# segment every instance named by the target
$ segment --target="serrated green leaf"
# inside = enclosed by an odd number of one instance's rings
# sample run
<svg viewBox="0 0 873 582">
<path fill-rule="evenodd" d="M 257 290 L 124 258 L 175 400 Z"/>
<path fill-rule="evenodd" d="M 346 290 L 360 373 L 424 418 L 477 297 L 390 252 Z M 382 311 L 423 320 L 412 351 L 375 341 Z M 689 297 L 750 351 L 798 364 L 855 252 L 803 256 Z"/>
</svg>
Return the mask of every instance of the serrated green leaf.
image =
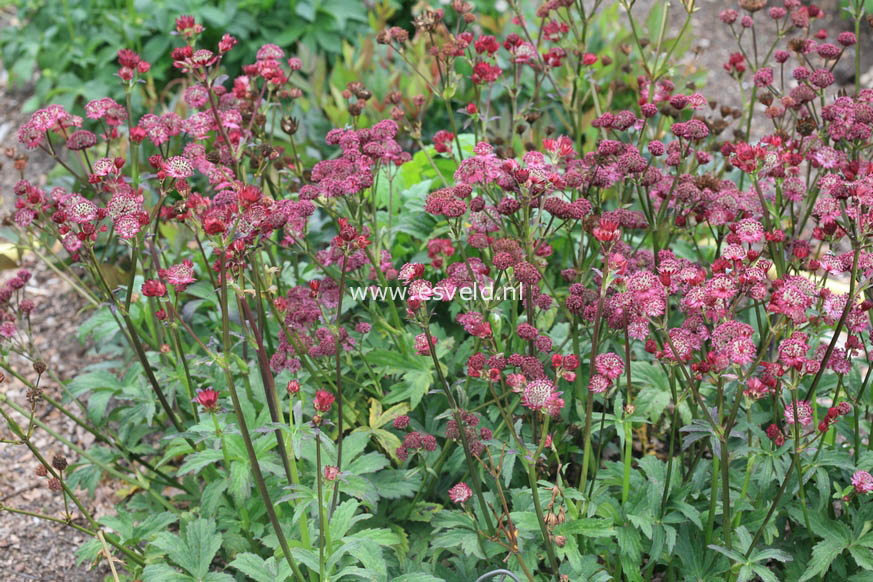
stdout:
<svg viewBox="0 0 873 582">
<path fill-rule="evenodd" d="M 407 573 L 400 576 L 392 577 L 392 582 L 446 582 L 443 578 L 424 573 Z"/>
<path fill-rule="evenodd" d="M 582 535 L 586 537 L 609 537 L 615 535 L 615 529 L 612 527 L 613 521 L 607 518 L 579 518 L 566 521 L 556 527 L 556 534 L 568 536 L 571 535 Z"/>
<path fill-rule="evenodd" d="M 825 573 L 829 570 L 831 564 L 842 552 L 844 548 L 844 544 L 838 539 L 824 539 L 813 547 L 812 555 L 807 565 L 807 568 L 799 582 L 803 582 L 809 580 Z"/>
<path fill-rule="evenodd" d="M 252 553 L 240 553 L 229 565 L 238 570 L 256 582 L 274 582 L 289 579 L 292 573 L 291 568 L 284 559 L 278 562 L 273 556 L 266 560 Z"/>
<path fill-rule="evenodd" d="M 190 582 L 194 579 L 190 576 L 179 572 L 167 564 L 150 564 L 143 569 L 142 578 L 142 582 Z"/>
<path fill-rule="evenodd" d="M 191 472 L 196 474 L 205 467 L 210 466 L 223 459 L 223 455 L 222 451 L 214 449 L 207 449 L 188 456 L 183 464 L 179 469 L 177 475 L 184 475 Z"/>
<path fill-rule="evenodd" d="M 215 522 L 207 519 L 196 519 L 187 524 L 184 534 L 184 548 L 170 554 L 173 559 L 196 579 L 202 579 L 206 576 L 210 565 L 215 555 L 221 547 L 222 537 L 216 530 Z"/>
</svg>

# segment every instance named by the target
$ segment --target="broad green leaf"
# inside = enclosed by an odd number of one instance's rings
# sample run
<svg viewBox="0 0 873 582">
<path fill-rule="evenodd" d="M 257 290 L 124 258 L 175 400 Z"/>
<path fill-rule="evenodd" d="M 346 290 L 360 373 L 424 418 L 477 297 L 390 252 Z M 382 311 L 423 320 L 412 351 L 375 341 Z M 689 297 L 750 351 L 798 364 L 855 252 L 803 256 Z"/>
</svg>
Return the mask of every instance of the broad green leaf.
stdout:
<svg viewBox="0 0 873 582">
<path fill-rule="evenodd" d="M 292 573 L 291 568 L 284 559 L 278 562 L 273 556 L 266 560 L 252 553 L 240 553 L 229 565 L 238 570 L 256 582 L 274 582 L 289 579 Z"/>
<path fill-rule="evenodd" d="M 180 573 L 169 565 L 165 564 L 149 564 L 144 569 L 142 575 L 142 582 L 193 582 L 195 579 L 188 575 Z"/>
<path fill-rule="evenodd" d="M 799 582 L 812 579 L 827 572 L 831 564 L 842 551 L 845 547 L 841 540 L 837 539 L 825 539 L 814 546 L 811 557 L 807 565 L 807 568 Z"/>
<path fill-rule="evenodd" d="M 222 537 L 216 530 L 215 522 L 207 519 L 196 519 L 187 524 L 184 534 L 185 543 L 184 548 L 179 550 L 184 552 L 184 557 L 178 552 L 170 553 L 171 558 L 188 571 L 196 580 L 204 578 L 215 555 L 221 547 Z"/>
<path fill-rule="evenodd" d="M 400 576 L 392 578 L 392 582 L 445 582 L 445 579 L 424 573 L 407 573 Z"/>
<path fill-rule="evenodd" d="M 196 474 L 205 467 L 212 465 L 219 461 L 223 460 L 223 454 L 221 450 L 213 449 L 207 449 L 188 456 L 183 464 L 179 469 L 177 475 L 183 475 L 193 471 Z"/>
</svg>

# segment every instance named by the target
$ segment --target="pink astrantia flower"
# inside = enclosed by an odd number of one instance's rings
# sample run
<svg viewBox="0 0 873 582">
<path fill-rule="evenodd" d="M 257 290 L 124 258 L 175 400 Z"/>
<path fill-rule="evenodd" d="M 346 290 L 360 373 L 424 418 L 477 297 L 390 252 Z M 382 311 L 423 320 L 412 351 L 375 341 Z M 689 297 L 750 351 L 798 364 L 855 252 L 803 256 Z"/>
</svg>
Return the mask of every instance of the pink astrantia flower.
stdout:
<svg viewBox="0 0 873 582">
<path fill-rule="evenodd" d="M 868 471 L 858 470 L 852 477 L 851 482 L 856 492 L 864 494 L 873 492 L 873 477 Z"/>
<path fill-rule="evenodd" d="M 216 409 L 219 395 L 217 391 L 211 388 L 209 388 L 198 391 L 195 400 L 198 403 L 206 409 L 212 411 Z"/>
<path fill-rule="evenodd" d="M 522 392 L 522 404 L 526 407 L 532 410 L 544 410 L 548 404 L 553 395 L 555 387 L 554 383 L 545 378 L 538 378 L 527 383 Z"/>
<path fill-rule="evenodd" d="M 184 289 L 187 285 L 196 281 L 193 269 L 193 262 L 189 259 L 185 259 L 181 263 L 173 265 L 166 269 L 161 269 L 158 274 L 169 283 L 173 285 L 180 291 Z"/>
<path fill-rule="evenodd" d="M 460 504 L 464 503 L 472 497 L 472 491 L 466 483 L 460 482 L 453 486 L 449 491 L 449 497 L 452 502 Z"/>
<path fill-rule="evenodd" d="M 6 338 L 10 338 L 15 334 L 16 330 L 15 323 L 7 321 L 0 324 L 0 336 Z"/>
<path fill-rule="evenodd" d="M 813 412 L 811 405 L 805 401 L 798 401 L 796 405 L 797 409 L 797 420 L 801 426 L 808 426 L 812 421 Z M 794 407 L 793 402 L 789 402 L 785 407 L 784 412 L 785 419 L 788 424 L 795 424 Z"/>
<path fill-rule="evenodd" d="M 614 353 L 610 352 L 597 355 L 595 359 L 595 368 L 599 374 L 605 376 L 610 380 L 614 380 L 621 376 L 624 370 L 624 363 L 621 357 Z"/>
<path fill-rule="evenodd" d="M 418 334 L 415 339 L 415 350 L 418 355 L 430 355 L 428 340 L 427 342 L 427 336 L 424 334 Z M 437 338 L 431 336 L 431 340 L 435 345 L 437 342 Z"/>
</svg>

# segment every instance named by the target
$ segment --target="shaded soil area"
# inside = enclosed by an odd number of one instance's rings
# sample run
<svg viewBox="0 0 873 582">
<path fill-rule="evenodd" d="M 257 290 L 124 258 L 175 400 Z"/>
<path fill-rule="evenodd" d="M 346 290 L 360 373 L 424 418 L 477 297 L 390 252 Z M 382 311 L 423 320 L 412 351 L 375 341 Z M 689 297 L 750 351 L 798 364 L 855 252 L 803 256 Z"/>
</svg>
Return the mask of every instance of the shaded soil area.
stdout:
<svg viewBox="0 0 873 582">
<path fill-rule="evenodd" d="M 20 514 L 0 510 L 0 578 L 5 582 L 33 581 L 48 582 L 91 582 L 104 579 L 103 563 L 91 572 L 86 565 L 75 567 L 75 550 L 89 538 L 68 526 Z M 20 266 L 29 268 L 33 274 L 25 289 L 25 295 L 37 304 L 32 317 L 34 343 L 48 369 L 39 382 L 46 394 L 58 400 L 62 398 L 61 389 L 48 372 L 53 372 L 63 381 L 75 376 L 83 366 L 93 362 L 76 337 L 77 327 L 87 314 L 79 314 L 83 303 L 57 276 L 39 263 L 25 261 Z M 62 494 L 49 490 L 47 479 L 36 474 L 40 462 L 26 446 L 3 443 L 0 448 L 0 505 L 63 519 L 65 514 Z M 36 405 L 35 416 L 52 430 L 86 451 L 94 438 L 58 410 L 43 401 Z M 63 455 L 71 464 L 78 460 L 75 453 L 59 443 L 43 429 L 35 428 L 33 442 L 43 457 L 50 459 L 55 455 Z M 114 496 L 113 483 L 104 482 L 97 486 L 95 500 L 82 495 L 81 500 L 95 518 L 113 511 Z M 27 388 L 22 382 L 7 376 L 0 386 L 0 390 L 7 398 L 20 406 L 28 408 Z M 32 363 L 10 355 L 13 369 L 33 383 L 37 378 Z M 13 439 L 4 422 L 0 428 L 0 438 Z M 8 280 L 15 271 L 0 273 L 0 280 Z M 28 419 L 15 414 L 17 422 L 26 427 Z M 79 514 L 73 509 L 74 519 Z"/>
</svg>

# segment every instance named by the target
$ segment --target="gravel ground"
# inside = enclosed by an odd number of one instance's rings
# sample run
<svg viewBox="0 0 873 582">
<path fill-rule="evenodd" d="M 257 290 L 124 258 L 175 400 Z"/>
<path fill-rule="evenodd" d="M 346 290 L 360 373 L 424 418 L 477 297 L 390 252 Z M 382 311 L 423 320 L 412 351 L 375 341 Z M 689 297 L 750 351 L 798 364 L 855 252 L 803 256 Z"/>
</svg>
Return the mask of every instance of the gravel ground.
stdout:
<svg viewBox="0 0 873 582">
<path fill-rule="evenodd" d="M 92 570 L 85 565 L 76 568 L 74 551 L 89 539 L 70 527 L 23 515 L 0 510 L 0 582 L 94 582 L 103 580 L 108 570 L 102 563 Z M 92 362 L 76 337 L 78 324 L 88 316 L 80 312 L 83 304 L 68 286 L 44 266 L 31 260 L 18 264 L 18 256 L 0 238 L 0 282 L 10 279 L 17 268 L 28 267 L 34 274 L 26 288 L 26 294 L 38 304 L 32 315 L 35 341 L 49 367 L 62 379 L 73 378 L 81 368 Z M 18 149 L 17 128 L 30 117 L 20 111 L 20 105 L 31 95 L 27 91 L 12 91 L 6 85 L 7 75 L 0 64 L 0 219 L 12 210 L 12 187 L 22 176 L 15 166 L 15 157 L 27 156 L 26 178 L 43 186 L 47 181 L 46 175 L 53 165 L 51 158 L 38 150 L 27 152 Z M 0 443 L 0 504 L 18 509 L 59 517 L 64 515 L 63 498 L 46 487 L 46 480 L 35 475 L 39 463 L 26 447 Z M 57 410 L 42 404 L 36 414 L 53 430 L 86 449 L 94 439 Z M 84 502 L 97 517 L 113 511 L 113 483 L 107 482 L 98 486 L 95 499 Z M 63 454 L 71 463 L 77 459 L 39 428 L 35 433 L 34 442 L 43 455 Z M 0 384 L 0 391 L 19 405 L 27 405 L 24 385 L 13 378 L 8 378 Z M 13 367 L 31 381 L 35 380 L 35 373 L 27 362 L 20 360 Z M 50 396 L 61 398 L 59 386 L 44 379 L 42 385 Z M 4 422 L 0 421 L 0 439 L 12 438 Z"/>
<path fill-rule="evenodd" d="M 75 567 L 75 550 L 87 540 L 86 536 L 69 527 L 19 514 L 0 510 L 0 579 L 4 582 L 34 581 L 47 582 L 92 582 L 103 579 L 102 564 L 92 572 L 85 567 Z M 25 289 L 25 294 L 37 304 L 32 316 L 34 341 L 49 369 L 65 380 L 75 376 L 82 367 L 93 362 L 76 338 L 77 326 L 88 314 L 80 312 L 82 302 L 63 281 L 39 263 L 25 262 L 21 266 L 29 268 L 34 274 Z M 0 444 L 0 503 L 13 508 L 63 518 L 64 508 L 62 495 L 48 490 L 46 479 L 35 475 L 39 462 L 25 445 Z M 59 411 L 43 402 L 37 405 L 37 417 L 62 436 L 86 450 L 93 443 L 93 437 L 75 424 Z M 96 517 L 113 512 L 113 482 L 104 482 L 98 486 L 95 499 L 81 498 L 89 511 Z M 70 450 L 60 445 L 44 431 L 37 427 L 32 441 L 44 457 L 49 458 L 56 454 L 64 455 L 71 463 L 77 460 Z M 0 385 L 0 391 L 12 401 L 26 407 L 26 387 L 16 379 L 7 377 Z M 21 359 L 16 359 L 12 367 L 32 382 L 37 379 L 31 364 Z M 56 399 L 61 399 L 61 388 L 44 374 L 41 383 L 47 394 Z M 0 438 L 9 439 L 13 437 L 3 422 L 0 426 Z M 13 271 L 0 275 L 0 280 L 9 280 Z M 17 420 L 26 426 L 27 420 L 18 415 Z"/>
</svg>

